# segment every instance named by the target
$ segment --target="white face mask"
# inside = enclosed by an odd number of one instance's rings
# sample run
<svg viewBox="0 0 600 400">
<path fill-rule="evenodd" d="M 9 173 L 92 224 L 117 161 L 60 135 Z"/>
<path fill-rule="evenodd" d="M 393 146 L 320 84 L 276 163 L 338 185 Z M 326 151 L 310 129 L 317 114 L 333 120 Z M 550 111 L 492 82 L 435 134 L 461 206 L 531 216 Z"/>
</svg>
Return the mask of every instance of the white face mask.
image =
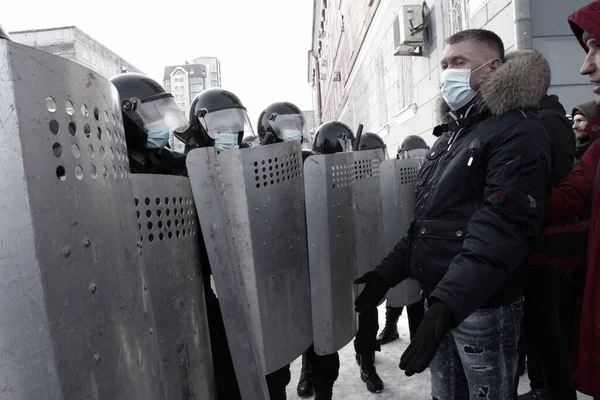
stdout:
<svg viewBox="0 0 600 400">
<path fill-rule="evenodd" d="M 169 139 L 169 126 L 162 120 L 146 125 L 145 129 L 147 133 L 147 138 L 146 147 L 149 149 L 160 149 L 164 148 L 167 144 Z"/>
<path fill-rule="evenodd" d="M 228 150 L 237 149 L 239 148 L 238 139 L 239 141 L 239 134 L 219 134 L 215 141 L 215 147 L 218 153 Z"/>
<path fill-rule="evenodd" d="M 496 60 L 496 58 L 485 63 L 479 67 L 473 70 L 467 69 L 461 69 L 449 68 L 443 71 L 441 75 L 441 79 L 442 85 L 441 89 L 443 98 L 451 109 L 455 111 L 460 109 L 466 105 L 476 96 L 476 92 L 471 87 L 470 82 L 472 74 L 482 68 L 486 65 Z"/>
<path fill-rule="evenodd" d="M 302 138 L 302 132 L 292 129 L 282 129 L 281 133 L 282 137 L 281 139 L 285 142 L 299 140 L 303 139 Z"/>
</svg>

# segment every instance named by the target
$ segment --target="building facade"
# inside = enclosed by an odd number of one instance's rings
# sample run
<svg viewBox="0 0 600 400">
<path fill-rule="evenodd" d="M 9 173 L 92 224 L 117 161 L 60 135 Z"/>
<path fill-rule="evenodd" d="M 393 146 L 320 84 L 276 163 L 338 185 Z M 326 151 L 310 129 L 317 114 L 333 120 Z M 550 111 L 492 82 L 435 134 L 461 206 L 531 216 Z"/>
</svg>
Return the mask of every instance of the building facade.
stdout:
<svg viewBox="0 0 600 400">
<path fill-rule="evenodd" d="M 141 72 L 140 70 L 75 26 L 53 28 L 10 32 L 11 39 L 16 42 L 54 54 L 78 63 L 87 67 L 101 75 L 109 79 L 115 75 L 125 72 Z"/>
<path fill-rule="evenodd" d="M 192 101 L 199 93 L 207 88 L 206 84 L 207 78 L 207 67 L 201 64 L 188 64 L 165 67 L 163 81 L 166 90 L 172 93 L 180 109 L 187 114 L 189 110 Z"/>
<path fill-rule="evenodd" d="M 206 88 L 222 87 L 221 74 L 221 67 L 220 60 L 216 57 L 199 57 L 192 60 L 196 64 L 201 64 L 206 67 L 207 75 Z"/>
<path fill-rule="evenodd" d="M 482 28 L 494 31 L 503 39 L 507 51 L 518 49 L 534 49 L 544 53 L 553 71 L 550 92 L 558 95 L 568 113 L 574 105 L 592 99 L 590 87 L 579 73 L 584 54 L 571 33 L 566 19 L 569 14 L 590 1 L 581 0 L 428 0 L 424 2 L 411 0 L 314 0 L 313 39 L 308 59 L 308 80 L 313 89 L 313 101 L 317 123 L 329 120 L 340 120 L 355 128 L 363 123 L 365 131 L 379 134 L 387 143 L 389 153 L 393 155 L 405 136 L 413 134 L 422 135 L 429 144 L 435 140 L 430 133 L 436 122 L 436 104 L 439 97 L 440 73 L 439 63 L 447 38 L 454 33 L 469 28 Z M 423 43 L 413 55 L 403 50 L 401 41 L 402 23 L 406 16 L 407 5 L 423 5 L 423 13 L 426 24 Z"/>
</svg>

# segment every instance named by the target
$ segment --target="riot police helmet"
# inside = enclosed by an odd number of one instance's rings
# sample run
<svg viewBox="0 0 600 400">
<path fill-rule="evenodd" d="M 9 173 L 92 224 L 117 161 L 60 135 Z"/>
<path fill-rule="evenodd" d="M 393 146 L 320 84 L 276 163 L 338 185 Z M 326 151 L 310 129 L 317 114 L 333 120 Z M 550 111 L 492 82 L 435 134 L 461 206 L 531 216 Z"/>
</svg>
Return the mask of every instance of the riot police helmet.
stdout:
<svg viewBox="0 0 600 400">
<path fill-rule="evenodd" d="M 352 151 L 353 145 L 355 138 L 351 129 L 343 123 L 338 121 L 332 121 L 321 124 L 317 129 L 314 136 L 312 151 L 316 154 L 331 154 Z"/>
<path fill-rule="evenodd" d="M 2 39 L 11 40 L 10 36 L 6 30 L 5 30 L 1 24 L 0 25 L 0 39 Z"/>
<path fill-rule="evenodd" d="M 360 136 L 358 149 L 359 151 L 366 150 L 382 150 L 380 155 L 382 160 L 387 159 L 387 147 L 383 140 L 382 140 L 380 136 L 374 133 L 365 132 Z"/>
<path fill-rule="evenodd" d="M 163 149 L 167 144 L 170 136 L 176 129 L 187 125 L 185 115 L 179 108 L 172 94 L 168 92 L 156 81 L 145 75 L 137 73 L 124 73 L 111 78 L 111 82 L 116 88 L 119 94 L 126 140 L 129 150 Z"/>
<path fill-rule="evenodd" d="M 187 128 L 176 132 L 175 136 L 189 147 L 200 147 L 215 146 L 220 151 L 238 148 L 244 137 L 254 134 L 246 109 L 238 97 L 232 92 L 219 88 L 212 88 L 200 92 L 193 101 L 189 113 L 190 124 Z"/>
<path fill-rule="evenodd" d="M 399 159 L 422 158 L 426 156 L 430 149 L 424 139 L 419 136 L 415 135 L 410 135 L 405 138 L 402 143 L 400 147 L 398 148 L 397 157 Z"/>
<path fill-rule="evenodd" d="M 257 125 L 257 131 L 262 145 L 298 140 L 307 141 L 309 136 L 304 115 L 300 109 L 292 103 L 288 102 L 277 102 L 270 105 L 263 110 L 259 117 Z"/>
</svg>

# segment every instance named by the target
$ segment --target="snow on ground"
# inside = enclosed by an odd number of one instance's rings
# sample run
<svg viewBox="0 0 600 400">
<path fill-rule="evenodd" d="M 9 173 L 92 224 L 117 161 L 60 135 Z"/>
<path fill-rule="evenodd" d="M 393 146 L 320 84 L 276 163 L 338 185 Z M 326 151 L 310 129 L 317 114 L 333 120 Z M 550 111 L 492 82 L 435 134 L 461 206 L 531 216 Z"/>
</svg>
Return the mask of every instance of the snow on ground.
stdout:
<svg viewBox="0 0 600 400">
<path fill-rule="evenodd" d="M 400 339 L 381 347 L 383 351 L 376 353 L 376 364 L 377 370 L 385 385 L 384 392 L 377 394 L 368 392 L 365 385 L 360 378 L 359 368 L 355 361 L 355 354 L 352 342 L 340 351 L 340 375 L 334 387 L 333 399 L 354 400 L 364 399 L 391 400 L 431 400 L 429 369 L 421 374 L 415 375 L 409 378 L 398 368 L 398 363 L 403 352 L 409 344 L 409 337 L 408 322 L 404 312 L 399 322 Z M 301 398 L 297 396 L 296 389 L 300 373 L 301 360 L 299 359 L 292 363 L 291 368 L 292 378 L 287 390 L 288 400 L 296 400 Z M 519 390 L 519 394 L 529 391 L 529 384 L 526 373 L 521 379 Z M 385 306 L 381 305 L 379 309 L 379 324 L 381 330 L 385 323 Z M 581 400 L 592 398 L 581 394 L 577 398 Z"/>
</svg>

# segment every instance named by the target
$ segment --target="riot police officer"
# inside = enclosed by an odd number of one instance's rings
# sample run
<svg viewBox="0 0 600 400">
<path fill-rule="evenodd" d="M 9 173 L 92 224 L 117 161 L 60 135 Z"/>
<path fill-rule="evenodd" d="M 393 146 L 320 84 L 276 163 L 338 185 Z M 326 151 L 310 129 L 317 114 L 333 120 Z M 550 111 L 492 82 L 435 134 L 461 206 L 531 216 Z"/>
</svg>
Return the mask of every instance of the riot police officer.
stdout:
<svg viewBox="0 0 600 400">
<path fill-rule="evenodd" d="M 383 345 L 399 339 L 399 335 L 397 323 L 403 311 L 404 306 L 406 306 L 409 325 L 410 337 L 412 339 L 416 333 L 416 331 L 424 315 L 424 300 L 420 299 L 410 304 L 405 303 L 406 299 L 405 295 L 397 296 L 404 299 L 402 303 L 396 304 L 391 300 L 389 296 L 386 304 L 386 318 L 385 325 L 377 340 L 380 345 Z M 416 135 L 409 135 L 403 141 L 397 151 L 397 159 L 424 158 L 430 150 L 424 139 Z M 391 290 L 401 293 L 406 291 L 406 286 L 399 285 Z M 404 285 L 411 285 L 418 286 L 417 282 L 405 282 Z"/>
<path fill-rule="evenodd" d="M 378 315 L 377 308 L 372 308 L 364 312 L 359 313 L 358 328 L 354 343 L 356 354 L 356 360 L 360 367 L 360 374 L 361 378 L 366 384 L 367 390 L 373 393 L 379 393 L 383 391 L 384 385 L 375 368 L 375 352 L 380 350 L 380 345 L 377 340 L 378 324 Z M 360 137 L 358 147 L 358 151 L 371 150 L 378 150 L 380 161 L 384 161 L 388 158 L 386 145 L 377 134 L 365 132 Z"/>
<path fill-rule="evenodd" d="M 255 140 L 253 131 L 244 106 L 236 95 L 226 90 L 215 88 L 201 92 L 193 101 L 190 110 L 188 127 L 174 133 L 177 138 L 186 144 L 186 153 L 194 148 L 215 146 L 217 152 L 250 147 Z M 219 399 L 228 400 L 242 399 L 237 382 L 218 299 L 210 284 L 210 280 L 205 278 L 205 288 L 209 326 L 210 333 L 217 390 Z M 289 365 L 281 369 L 265 376 L 271 400 L 286 400 L 285 388 L 291 379 Z M 201 239 L 202 263 L 204 267 L 203 276 L 210 277 L 210 266 L 203 239 Z M 251 138 L 246 142 L 244 138 Z"/>
<path fill-rule="evenodd" d="M 111 78 L 111 83 L 116 87 L 120 95 L 126 141 L 129 155 L 130 169 L 132 173 L 145 173 L 179 175 L 187 176 L 184 154 L 172 152 L 167 149 L 169 137 L 175 130 L 186 126 L 187 122 L 185 116 L 177 106 L 172 94 L 168 93 L 161 85 L 146 75 L 135 73 L 124 73 Z"/>
</svg>

